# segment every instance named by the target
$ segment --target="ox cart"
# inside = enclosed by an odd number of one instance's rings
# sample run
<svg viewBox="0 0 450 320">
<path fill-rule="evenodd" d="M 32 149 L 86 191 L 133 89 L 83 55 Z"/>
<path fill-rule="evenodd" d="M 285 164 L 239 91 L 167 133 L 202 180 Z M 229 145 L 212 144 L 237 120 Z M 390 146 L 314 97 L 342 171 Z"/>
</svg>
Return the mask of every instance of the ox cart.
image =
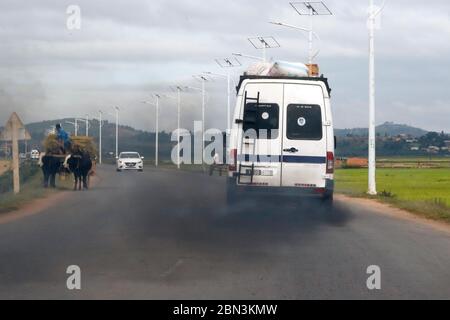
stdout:
<svg viewBox="0 0 450 320">
<path fill-rule="evenodd" d="M 56 176 L 58 173 L 62 181 L 67 178 L 67 174 L 73 174 L 75 179 L 74 190 L 88 189 L 90 176 L 94 175 L 96 171 L 96 162 L 97 150 L 92 138 L 81 136 L 71 137 L 71 143 L 69 148 L 63 148 L 61 143 L 57 139 L 56 135 L 49 135 L 43 142 L 45 153 L 41 154 L 39 163 L 42 168 L 44 177 L 44 187 L 56 187 Z"/>
</svg>

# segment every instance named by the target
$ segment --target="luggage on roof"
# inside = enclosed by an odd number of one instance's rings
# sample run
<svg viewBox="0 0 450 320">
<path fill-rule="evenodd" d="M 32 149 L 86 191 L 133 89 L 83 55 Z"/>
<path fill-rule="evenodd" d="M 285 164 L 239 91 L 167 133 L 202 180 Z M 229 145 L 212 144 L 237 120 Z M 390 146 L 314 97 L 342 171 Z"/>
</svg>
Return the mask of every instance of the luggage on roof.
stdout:
<svg viewBox="0 0 450 320">
<path fill-rule="evenodd" d="M 273 62 L 259 62 L 254 64 L 249 67 L 245 73 L 245 75 L 253 76 L 257 76 L 290 77 L 307 77 L 309 74 L 309 67 L 302 63 L 294 62 L 278 61 Z"/>
</svg>

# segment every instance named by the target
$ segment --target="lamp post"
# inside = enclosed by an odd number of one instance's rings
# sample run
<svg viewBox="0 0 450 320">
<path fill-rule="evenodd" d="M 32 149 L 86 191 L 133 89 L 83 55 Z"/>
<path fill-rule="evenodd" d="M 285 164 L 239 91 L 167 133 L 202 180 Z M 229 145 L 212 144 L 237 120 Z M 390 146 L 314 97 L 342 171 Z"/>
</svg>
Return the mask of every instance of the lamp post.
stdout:
<svg viewBox="0 0 450 320">
<path fill-rule="evenodd" d="M 307 32 L 309 36 L 308 39 L 309 42 L 308 59 L 309 64 L 312 65 L 314 58 L 316 58 L 320 51 L 320 49 L 318 49 L 314 54 L 313 51 L 313 37 L 320 41 L 320 38 L 317 33 L 312 30 L 312 28 L 308 28 L 296 26 L 280 22 L 268 22 L 271 24 L 285 27 L 298 30 L 300 31 Z"/>
<path fill-rule="evenodd" d="M 110 115 L 115 116 L 116 131 L 115 134 L 115 155 L 116 159 L 118 159 L 119 153 L 119 114 L 120 108 L 118 107 L 111 107 L 113 108 L 115 112 L 114 114 L 110 113 Z"/>
<path fill-rule="evenodd" d="M 162 96 L 159 94 L 154 94 L 155 99 L 155 103 L 152 103 L 148 101 L 143 101 L 142 103 L 150 105 L 155 106 L 156 110 L 156 115 L 155 134 L 155 166 L 158 167 L 159 163 L 159 112 L 160 100 Z"/>
<path fill-rule="evenodd" d="M 182 88 L 179 86 L 177 86 L 177 137 L 178 141 L 177 146 L 177 168 L 179 169 L 181 168 L 180 157 L 180 136 L 181 116 L 181 96 Z"/>
<path fill-rule="evenodd" d="M 317 56 L 320 51 L 319 49 L 315 54 L 313 51 L 313 38 L 316 37 L 319 41 L 320 39 L 313 29 L 313 24 L 314 16 L 331 15 L 333 14 L 324 3 L 320 1 L 306 1 L 302 2 L 290 2 L 291 7 L 301 16 L 309 16 L 310 20 L 309 27 L 299 27 L 279 22 L 270 22 L 273 24 L 277 25 L 291 28 L 307 32 L 308 34 L 308 63 L 311 71 L 314 58 Z"/>
<path fill-rule="evenodd" d="M 181 168 L 180 157 L 180 142 L 181 112 L 181 92 L 183 92 L 185 87 L 183 87 L 179 85 L 178 85 L 174 87 L 174 88 L 176 92 L 177 108 L 177 168 L 179 169 Z"/>
<path fill-rule="evenodd" d="M 87 138 L 89 135 L 89 115 L 86 114 L 84 121 L 85 119 L 85 127 L 86 125 L 85 132 Z"/>
<path fill-rule="evenodd" d="M 100 109 L 99 111 L 99 164 L 102 164 L 102 133 L 103 121 L 102 119 L 103 113 Z"/>
<path fill-rule="evenodd" d="M 218 65 L 222 68 L 227 69 L 227 73 L 226 76 L 212 73 L 206 73 L 209 74 L 227 78 L 227 132 L 228 134 L 231 128 L 231 79 L 230 68 L 239 67 L 243 65 L 240 62 L 237 58 L 225 58 L 223 59 L 217 59 L 215 60 Z"/>
<path fill-rule="evenodd" d="M 385 6 L 386 2 L 385 0 L 380 8 L 374 7 L 374 0 L 369 0 L 369 14 L 368 18 L 369 38 L 369 149 L 368 153 L 369 160 L 368 167 L 368 195 L 377 195 L 376 178 L 376 102 L 375 95 L 376 91 L 375 76 L 375 25 L 376 17 L 381 13 Z"/>
<path fill-rule="evenodd" d="M 205 119 L 206 105 L 206 90 L 205 85 L 206 87 L 206 82 L 210 80 L 203 75 L 196 75 L 198 76 L 194 76 L 194 78 L 201 82 L 201 88 L 197 88 L 189 87 L 192 89 L 197 90 L 201 92 L 202 102 L 202 108 L 201 112 L 202 116 L 202 150 L 204 149 L 205 139 L 205 125 L 206 117 Z M 204 162 L 203 156 L 202 154 L 202 166 Z"/>
<path fill-rule="evenodd" d="M 68 124 L 70 124 L 74 126 L 74 135 L 77 136 L 78 129 L 78 125 L 77 120 L 75 117 L 75 122 L 67 121 L 65 122 Z"/>
<path fill-rule="evenodd" d="M 226 79 L 227 83 L 227 125 L 226 130 L 228 133 L 231 127 L 230 121 L 231 115 L 230 116 L 231 110 L 230 112 L 231 106 L 231 76 L 229 72 L 226 75 L 217 73 L 209 72 L 204 72 L 206 75 L 218 77 Z"/>
</svg>

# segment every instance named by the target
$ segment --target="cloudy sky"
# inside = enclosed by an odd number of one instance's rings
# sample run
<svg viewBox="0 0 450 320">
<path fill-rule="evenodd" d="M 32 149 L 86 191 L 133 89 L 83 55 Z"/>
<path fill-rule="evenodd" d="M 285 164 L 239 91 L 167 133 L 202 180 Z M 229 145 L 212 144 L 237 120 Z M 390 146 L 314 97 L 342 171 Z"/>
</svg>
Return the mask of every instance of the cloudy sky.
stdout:
<svg viewBox="0 0 450 320">
<path fill-rule="evenodd" d="M 213 59 L 228 56 L 233 52 L 242 52 L 253 55 L 262 54 L 251 46 L 247 39 L 252 36 L 271 35 L 276 37 L 282 48 L 268 51 L 269 56 L 279 60 L 307 61 L 307 39 L 301 32 L 267 24 L 271 19 L 302 26 L 309 24 L 307 18 L 297 15 L 287 1 L 273 0 L 147 0 L 98 0 L 94 1 L 0 0 L 0 123 L 4 123 L 11 111 L 18 111 L 25 122 L 96 114 L 99 109 L 112 113 L 112 106 L 120 106 L 122 122 L 143 129 L 154 130 L 154 109 L 140 102 L 154 92 L 170 92 L 169 86 L 176 84 L 198 85 L 191 76 L 205 71 L 222 72 Z M 414 125 L 430 130 L 444 130 L 450 133 L 450 15 L 450 2 L 446 0 L 388 0 L 377 35 L 377 123 L 389 121 Z M 366 127 L 368 115 L 368 46 L 366 21 L 368 0 L 327 0 L 326 4 L 335 15 L 314 18 L 315 29 L 321 38 L 320 46 L 321 52 L 317 60 L 323 73 L 329 78 L 333 89 L 333 105 L 336 127 Z M 224 127 L 226 123 L 226 83 L 220 78 L 208 84 L 208 127 Z M 193 120 L 200 119 L 200 95 L 194 92 L 183 97 L 183 126 L 190 128 Z M 170 97 L 162 102 L 162 128 L 170 132 L 176 125 L 176 105 Z M 81 10 L 81 30 L 67 29 L 68 5 L 78 5 Z M 236 68 L 233 72 L 236 80 L 243 69 Z M 243 66 L 252 62 L 242 59 Z"/>
</svg>

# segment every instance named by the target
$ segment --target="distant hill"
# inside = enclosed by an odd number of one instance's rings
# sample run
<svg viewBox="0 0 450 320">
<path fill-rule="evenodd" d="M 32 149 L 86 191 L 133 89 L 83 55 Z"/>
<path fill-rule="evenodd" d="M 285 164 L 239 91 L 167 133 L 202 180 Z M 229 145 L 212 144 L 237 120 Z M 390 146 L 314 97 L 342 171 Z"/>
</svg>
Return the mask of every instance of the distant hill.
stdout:
<svg viewBox="0 0 450 320">
<path fill-rule="evenodd" d="M 151 133 L 135 129 L 129 126 L 119 126 L 119 151 L 137 151 L 147 158 L 153 159 L 155 147 L 155 133 Z M 338 147 L 337 154 L 341 156 L 367 155 L 367 141 L 368 129 L 364 128 L 356 128 L 354 129 L 336 129 L 335 132 L 338 137 Z M 53 129 L 56 123 L 61 123 L 67 132 L 74 134 L 74 126 L 66 121 L 73 122 L 73 119 L 60 119 L 27 124 L 26 126 L 32 137 L 32 140 L 28 142 L 28 150 L 34 148 L 41 149 L 41 143 L 50 129 Z M 418 138 L 427 134 L 427 131 L 406 125 L 395 124 L 391 122 L 387 122 L 377 127 L 377 132 L 380 138 L 389 137 L 394 137 L 402 134 Z M 115 151 L 115 124 L 105 121 L 103 128 L 103 146 L 102 150 L 105 159 L 111 157 L 110 153 Z M 170 133 L 161 132 L 160 135 L 160 156 L 161 160 L 169 160 L 174 143 L 170 139 Z M 378 144 L 380 154 L 392 154 L 394 151 L 400 154 L 409 154 L 409 150 L 410 146 L 406 145 L 401 147 L 396 143 L 392 143 L 388 141 Z M 96 120 L 90 120 L 91 125 L 89 129 L 89 135 L 94 137 L 94 142 L 98 144 L 99 128 L 99 122 Z M 79 135 L 85 135 L 85 123 L 80 121 L 79 126 Z M 24 144 L 21 144 L 21 151 L 25 148 Z"/>
<path fill-rule="evenodd" d="M 420 137 L 428 133 L 428 131 L 418 128 L 402 124 L 396 124 L 391 122 L 387 122 L 383 124 L 376 127 L 376 131 L 378 135 L 383 136 L 397 136 L 402 134 L 414 137 Z M 368 136 L 368 128 L 355 128 L 353 129 L 335 129 L 335 133 L 338 137 L 355 136 L 359 136 L 363 137 Z"/>
<path fill-rule="evenodd" d="M 153 157 L 155 146 L 155 133 L 151 133 L 135 129 L 129 126 L 119 125 L 119 151 L 136 151 L 146 157 Z M 74 135 L 74 126 L 66 121 L 74 122 L 73 118 L 69 119 L 60 119 L 27 124 L 26 127 L 32 136 L 32 140 L 28 144 L 28 149 L 34 148 L 41 149 L 42 142 L 45 138 L 49 130 L 54 128 L 57 123 L 61 123 L 64 129 L 71 134 Z M 104 121 L 102 132 L 102 150 L 105 157 L 111 152 L 115 152 L 115 132 L 116 128 L 115 123 Z M 169 158 L 172 147 L 172 143 L 170 140 L 170 134 L 163 132 L 160 135 L 160 153 L 162 158 Z M 94 137 L 95 144 L 98 144 L 99 130 L 99 121 L 95 120 L 90 120 L 89 136 Z M 78 135 L 85 135 L 85 122 L 79 121 Z"/>
</svg>

